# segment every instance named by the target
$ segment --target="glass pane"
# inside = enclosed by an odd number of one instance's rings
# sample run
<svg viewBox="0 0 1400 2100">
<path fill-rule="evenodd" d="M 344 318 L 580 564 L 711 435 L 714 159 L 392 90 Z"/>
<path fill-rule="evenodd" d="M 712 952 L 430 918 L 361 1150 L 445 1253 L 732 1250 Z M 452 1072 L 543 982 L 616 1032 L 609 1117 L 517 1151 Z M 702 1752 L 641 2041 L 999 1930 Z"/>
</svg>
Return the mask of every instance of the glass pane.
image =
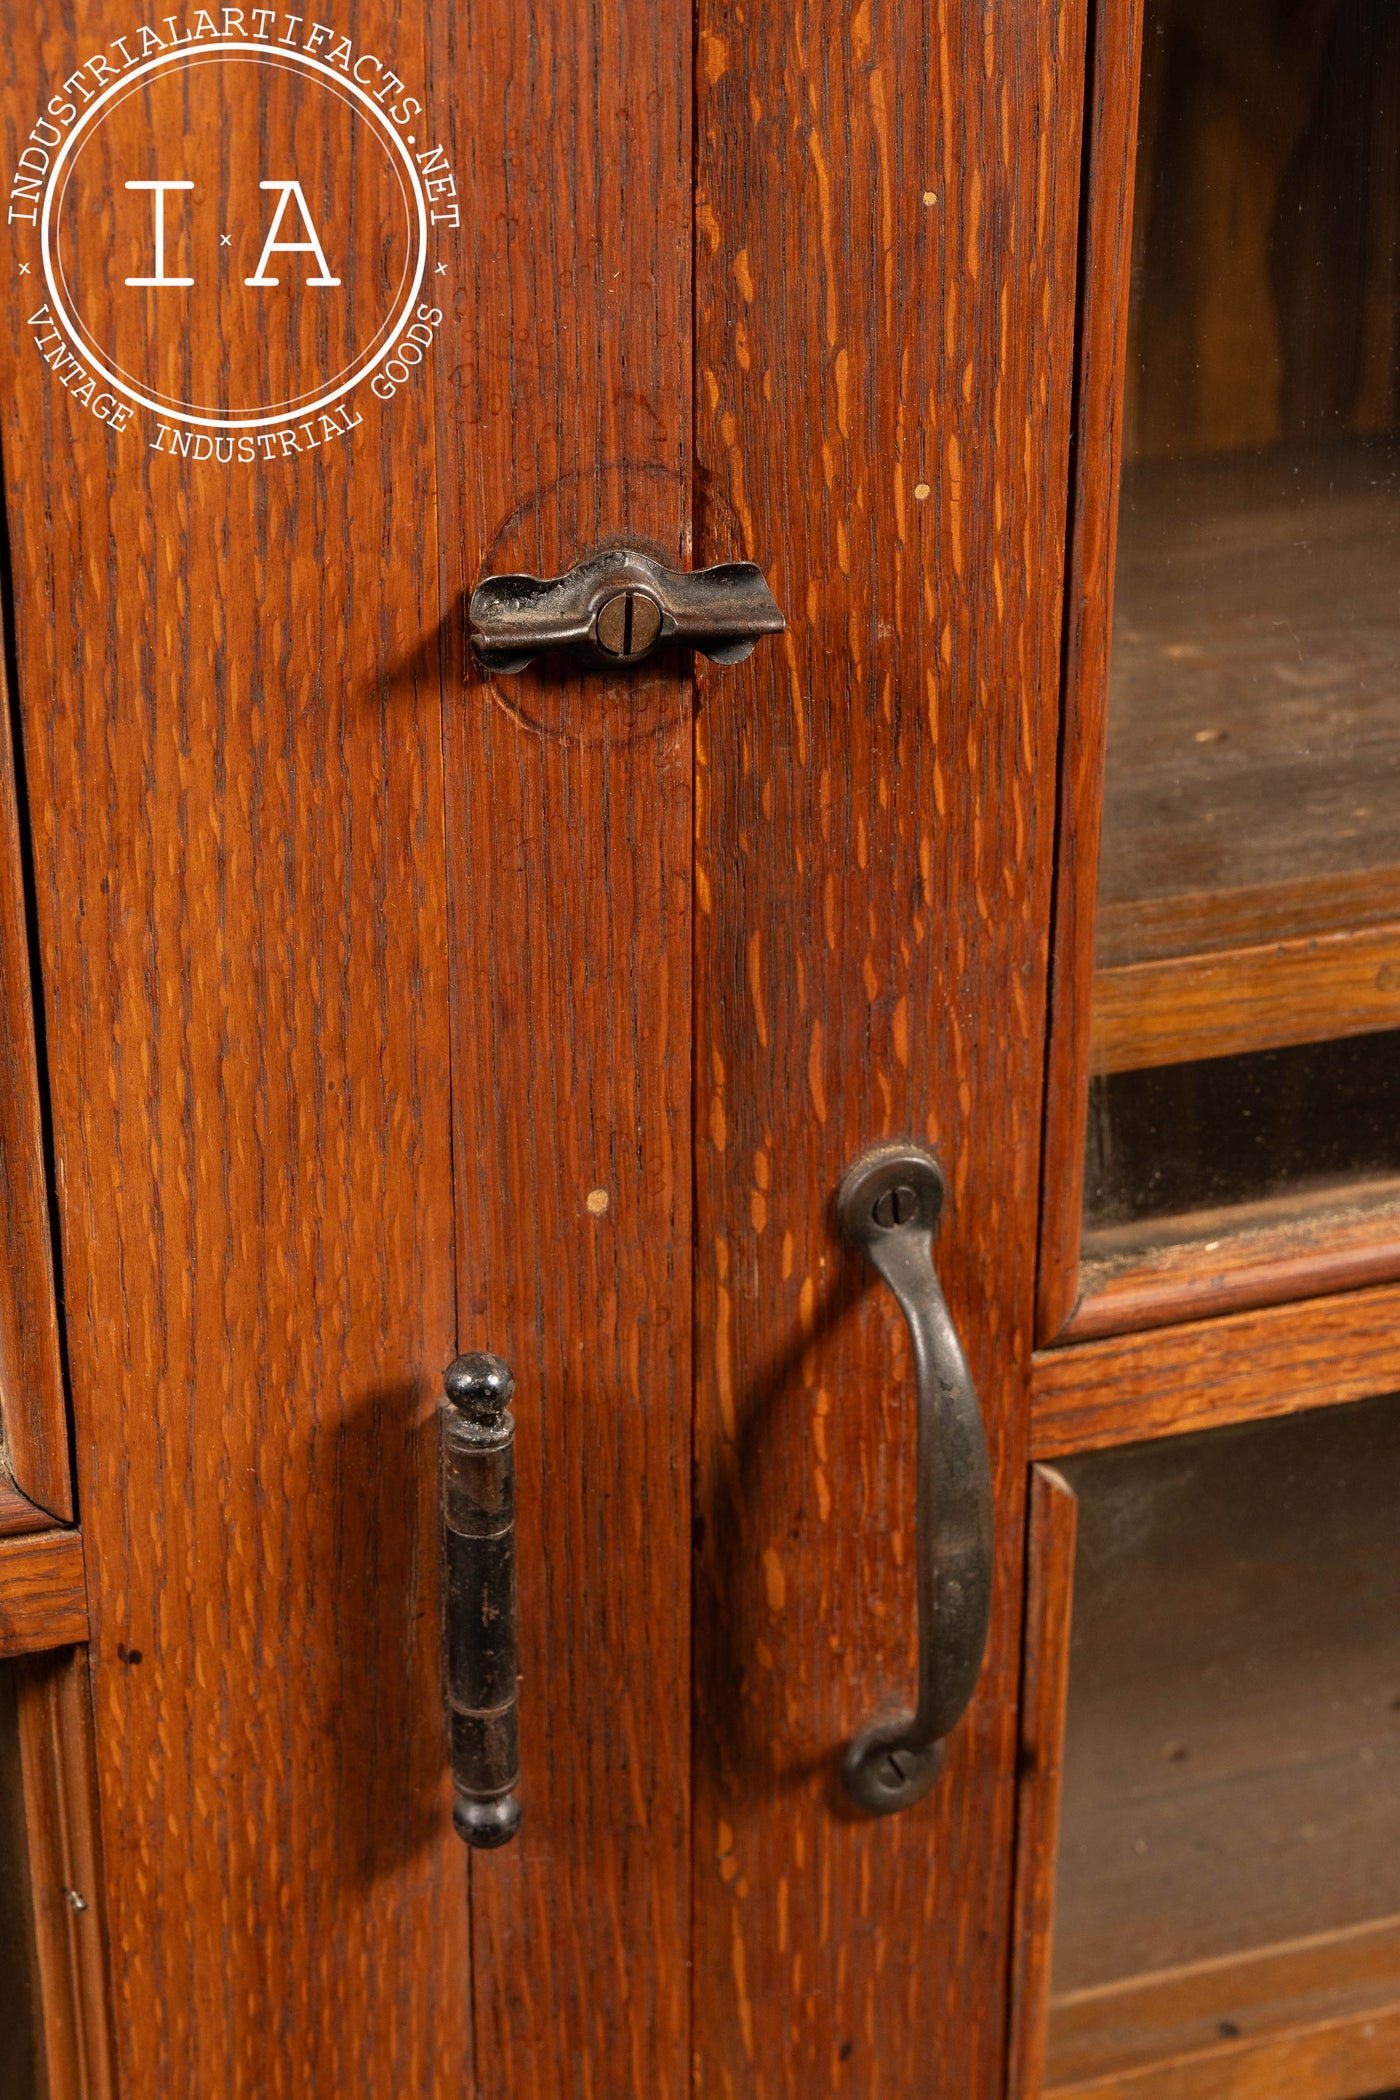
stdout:
<svg viewBox="0 0 1400 2100">
<path fill-rule="evenodd" d="M 1095 1454 L 1064 1466 L 1080 1502 L 1053 1953 L 1051 2086 L 1245 2038 L 1400 2005 L 1400 1396 L 1349 1407 Z M 1397 2029 L 1376 2046 L 1389 2049 L 1351 2091 L 1369 2093 L 1396 2070 Z"/>
<path fill-rule="evenodd" d="M 24 1824 L 13 1664 L 0 1663 L 0 2100 L 43 2100 L 48 2085 L 41 2072 L 37 2028 L 38 2001 L 35 1948 Z"/>
<path fill-rule="evenodd" d="M 1400 1204 L 1400 335 L 1400 13 L 1391 0 L 1147 0 L 1094 1007 L 1095 1096 L 1085 1219 L 1089 1234 L 1168 1214 L 1385 1179 L 1366 1199 Z M 1338 1146 L 1336 1115 L 1312 1111 L 1323 1097 L 1350 1102 L 1368 1135 Z M 1184 1118 L 1193 1157 L 1175 1158 Z"/>
</svg>

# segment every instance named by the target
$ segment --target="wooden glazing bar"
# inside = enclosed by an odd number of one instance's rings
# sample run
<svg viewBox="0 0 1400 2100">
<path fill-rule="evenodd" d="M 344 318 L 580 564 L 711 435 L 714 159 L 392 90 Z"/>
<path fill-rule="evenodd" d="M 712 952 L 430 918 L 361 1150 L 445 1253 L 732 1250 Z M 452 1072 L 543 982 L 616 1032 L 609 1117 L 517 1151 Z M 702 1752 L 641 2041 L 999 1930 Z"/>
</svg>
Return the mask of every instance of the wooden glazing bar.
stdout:
<svg viewBox="0 0 1400 2100">
<path fill-rule="evenodd" d="M 1400 1028 L 1400 924 L 1364 927 L 1194 956 L 1180 956 L 1099 970 L 1094 980 L 1090 1062 L 1094 1074 L 1168 1065 Z"/>
<path fill-rule="evenodd" d="M 1094 0 L 1090 23 L 1080 327 L 1076 373 L 1074 462 L 1067 569 L 1058 844 L 1052 931 L 1046 1109 L 1037 1300 L 1037 1339 L 1044 1344 L 1056 1336 L 1075 1304 L 1083 1198 L 1097 896 L 1126 354 L 1143 0 Z"/>
<path fill-rule="evenodd" d="M 3 1433 L 4 1463 L 17 1492 L 34 1510 L 22 1527 L 22 1508 L 8 1496 L 0 1528 L 42 1528 L 54 1520 L 71 1521 L 74 1511 L 69 1470 L 68 1433 L 59 1336 L 35 1028 L 35 988 L 31 979 L 30 935 L 22 869 L 19 805 L 7 675 L 0 655 L 0 1429 Z"/>
<path fill-rule="evenodd" d="M 76 1531 L 29 1532 L 0 1542 L 0 1655 L 26 1655 L 85 1640 L 89 1629 L 81 1536 Z"/>
<path fill-rule="evenodd" d="M 1400 1277 L 1400 1179 L 1389 1177 L 1358 1183 L 1347 1183 L 1267 1201 L 1223 1206 L 1084 1234 L 1080 1278 L 1084 1294 L 1059 1336 L 1060 1345 L 1210 1317 L 1382 1283 Z"/>
<path fill-rule="evenodd" d="M 1400 1286 L 1391 1285 L 1040 1352 L 1032 1367 L 1032 1456 L 1047 1461 L 1082 1451 L 1327 1406 L 1400 1389 Z"/>
</svg>

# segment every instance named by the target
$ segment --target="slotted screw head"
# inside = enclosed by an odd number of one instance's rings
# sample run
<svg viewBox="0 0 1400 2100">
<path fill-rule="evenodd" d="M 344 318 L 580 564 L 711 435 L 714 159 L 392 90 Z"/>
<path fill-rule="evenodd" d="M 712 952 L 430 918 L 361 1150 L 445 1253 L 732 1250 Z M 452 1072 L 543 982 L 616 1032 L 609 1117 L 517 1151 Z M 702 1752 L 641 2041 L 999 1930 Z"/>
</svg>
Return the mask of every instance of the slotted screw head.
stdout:
<svg viewBox="0 0 1400 2100">
<path fill-rule="evenodd" d="M 594 632 L 599 646 L 609 654 L 625 661 L 635 660 L 651 648 L 659 635 L 662 622 L 661 608 L 656 601 L 643 592 L 629 588 L 618 592 L 604 602 L 597 615 Z"/>
<path fill-rule="evenodd" d="M 910 1222 L 916 1215 L 919 1203 L 918 1192 L 908 1185 L 900 1185 L 885 1191 L 876 1199 L 872 1213 L 875 1223 L 885 1230 Z"/>
</svg>

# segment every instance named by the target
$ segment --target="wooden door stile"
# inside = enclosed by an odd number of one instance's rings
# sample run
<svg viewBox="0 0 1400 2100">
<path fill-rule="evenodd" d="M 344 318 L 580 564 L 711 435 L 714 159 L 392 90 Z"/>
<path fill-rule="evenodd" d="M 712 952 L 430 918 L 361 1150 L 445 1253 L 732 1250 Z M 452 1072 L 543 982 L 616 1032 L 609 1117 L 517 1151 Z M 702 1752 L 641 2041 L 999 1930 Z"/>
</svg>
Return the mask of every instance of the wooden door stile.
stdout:
<svg viewBox="0 0 1400 2100">
<path fill-rule="evenodd" d="M 841 10 L 815 1 L 786 16 L 700 7 L 697 94 L 697 446 L 701 560 L 746 556 L 761 564 L 789 621 L 781 646 L 701 682 L 697 814 L 697 1394 L 696 2053 L 702 2092 L 923 2091 L 990 2097 L 1002 2082 L 1030 1334 L 1058 653 L 1085 24 L 1078 6 L 1032 5 L 1008 23 L 966 6 Z M 978 1696 L 928 1802 L 874 1823 L 842 1803 L 841 1747 L 875 1709 L 907 1701 L 914 1677 L 912 1369 L 898 1310 L 836 1237 L 832 1198 L 845 1170 L 870 1143 L 902 1136 L 933 1145 L 950 1177 L 935 1259 L 979 1382 L 998 1483 L 999 1558 L 990 1653 Z"/>
<path fill-rule="evenodd" d="M 0 658 L 0 1530 L 38 1529 L 73 1518 L 66 1402 L 60 1343 L 37 1048 L 35 989 L 31 979 L 31 930 L 22 859 L 21 821 L 12 725 L 8 633 L 4 658 Z"/>
<path fill-rule="evenodd" d="M 1047 1465 L 1032 1470 L 1027 1531 L 1027 1586 L 1017 1788 L 1015 1903 L 1011 1981 L 1009 2061 L 1006 2100 L 1041 2100 L 1045 2080 L 1060 1793 L 1068 1691 L 1077 1501 L 1066 1480 Z"/>
<path fill-rule="evenodd" d="M 117 2089 L 108 1982 L 93 1724 L 86 1648 L 78 1647 L 30 1658 L 19 1666 L 16 1689 L 20 1760 L 39 1988 L 39 2024 L 48 2100 L 116 2100 Z"/>
<path fill-rule="evenodd" d="M 433 80 L 455 122 L 465 269 L 447 299 L 457 379 L 441 437 L 448 854 L 452 918 L 458 1342 L 502 1354 L 515 1371 L 523 1827 L 516 1842 L 472 1861 L 478 2088 L 483 2100 L 678 2094 L 688 2088 L 691 1281 L 690 986 L 692 691 L 686 659 L 669 651 L 614 678 L 547 659 L 517 677 L 484 676 L 467 651 L 464 595 L 489 571 L 557 575 L 602 545 L 627 542 L 673 566 L 690 566 L 691 12 L 678 0 L 600 8 L 575 0 L 542 11 L 489 0 L 434 16 Z"/>
<path fill-rule="evenodd" d="M 119 2081 L 125 2093 L 292 2099 L 341 2089 L 458 2092 L 467 2056 L 465 1866 L 449 1822 L 440 1688 L 433 1412 L 452 1333 L 452 1217 L 439 664 L 419 652 L 439 620 L 431 361 L 380 430 L 251 466 L 177 455 L 150 425 L 100 423 L 37 351 L 30 234 L 10 246 L 8 320 L 0 347 L 18 670 L 41 955 L 66 1297 Z M 111 43 L 110 9 L 82 0 L 27 14 L 2 93 L 8 137 L 26 137 L 54 84 Z M 331 184 L 358 171 L 348 137 L 268 96 L 262 148 Z M 368 10 L 359 26 L 400 81 L 423 79 L 422 13 Z M 234 198 L 223 150 L 198 167 L 202 205 L 256 248 L 257 167 Z M 381 243 L 381 220 L 361 226 L 352 200 L 336 215 L 337 240 Z M 93 312 L 120 293 L 127 262 L 91 273 Z"/>
<path fill-rule="evenodd" d="M 1108 686 L 1128 318 L 1143 0 L 1093 0 L 1090 21 L 1083 240 L 1064 644 L 1058 846 L 1052 924 L 1048 1057 L 1036 1340 L 1048 1344 L 1061 1330 L 1076 1305 L 1084 1182 L 1096 909 L 1107 724 Z"/>
</svg>

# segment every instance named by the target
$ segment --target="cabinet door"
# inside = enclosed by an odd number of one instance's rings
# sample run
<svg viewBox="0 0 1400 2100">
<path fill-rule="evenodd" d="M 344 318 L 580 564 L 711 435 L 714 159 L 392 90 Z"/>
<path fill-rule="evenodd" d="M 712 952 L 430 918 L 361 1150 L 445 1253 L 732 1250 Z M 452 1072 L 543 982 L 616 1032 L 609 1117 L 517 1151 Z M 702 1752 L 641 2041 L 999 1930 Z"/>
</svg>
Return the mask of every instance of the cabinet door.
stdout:
<svg viewBox="0 0 1400 2100">
<path fill-rule="evenodd" d="M 15 657 L 76 1464 L 117 2079 L 131 2098 L 389 2090 L 513 2096 L 955 2092 L 990 2100 L 1002 2078 L 1029 1363 L 1084 26 L 1078 1 L 752 11 L 691 4 L 363 7 L 331 24 L 268 10 L 189 11 L 145 26 L 88 1 L 10 13 L 11 321 L 2 352 Z M 990 1639 L 975 1698 L 926 1799 L 873 1818 L 841 1790 L 844 1750 L 871 1716 L 908 1703 L 919 1670 L 914 1352 L 896 1299 L 837 1229 L 835 1193 L 858 1155 L 897 1139 L 935 1154 L 947 1185 L 935 1261 L 981 1402 L 996 1508 Z M 505 1847 L 467 1855 L 452 1832 L 443 1707 L 435 1406 L 454 1348 L 493 1350 L 515 1373 L 522 1828 Z M 487 575 L 554 576 L 619 545 L 678 570 L 752 560 L 786 614 L 786 632 L 729 666 L 668 645 L 623 668 L 550 654 L 507 674 L 472 653 L 466 603 Z"/>
<path fill-rule="evenodd" d="M 1190 0 L 1098 0 L 1094 10 L 1067 671 L 1039 1352 L 1032 1375 L 1032 1496 L 1020 1832 L 1014 2100 L 1131 2094 L 1138 2100 L 1352 2100 L 1395 2091 L 1400 2075 L 1396 1622 L 1400 1264 L 1400 625 L 1400 275 L 1400 22 L 1378 0 L 1273 0 L 1229 10 Z"/>
</svg>

